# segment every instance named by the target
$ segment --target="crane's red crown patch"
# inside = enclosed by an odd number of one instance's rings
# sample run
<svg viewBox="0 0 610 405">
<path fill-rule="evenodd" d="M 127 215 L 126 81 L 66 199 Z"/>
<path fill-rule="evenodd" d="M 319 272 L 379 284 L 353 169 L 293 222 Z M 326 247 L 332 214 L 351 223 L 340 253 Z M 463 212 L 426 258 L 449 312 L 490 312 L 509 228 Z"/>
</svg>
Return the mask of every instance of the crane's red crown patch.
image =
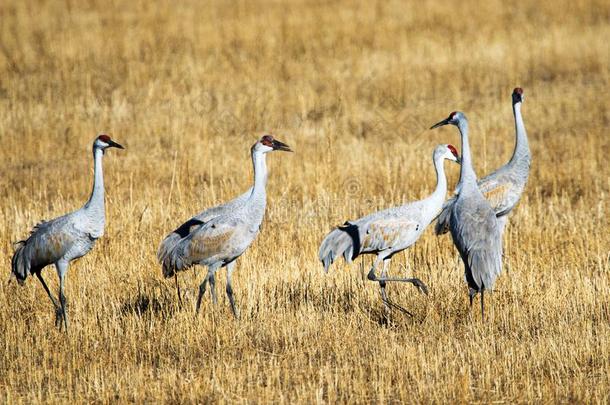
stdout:
<svg viewBox="0 0 610 405">
<path fill-rule="evenodd" d="M 98 136 L 98 139 L 106 143 L 109 143 L 111 140 L 110 136 L 106 134 L 102 134 Z"/>
<path fill-rule="evenodd" d="M 456 148 L 454 146 L 450 144 L 448 144 L 447 147 L 452 153 L 455 157 L 458 157 L 458 152 Z"/>
</svg>

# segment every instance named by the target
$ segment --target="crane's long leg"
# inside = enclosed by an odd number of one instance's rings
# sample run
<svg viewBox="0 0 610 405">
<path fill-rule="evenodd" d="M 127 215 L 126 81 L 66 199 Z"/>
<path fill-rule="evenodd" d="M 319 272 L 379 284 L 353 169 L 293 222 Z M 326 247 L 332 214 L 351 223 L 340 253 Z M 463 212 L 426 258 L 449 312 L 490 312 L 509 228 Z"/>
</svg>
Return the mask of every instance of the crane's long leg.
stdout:
<svg viewBox="0 0 610 405">
<path fill-rule="evenodd" d="M 202 299 L 205 292 L 206 286 L 208 282 L 211 273 L 208 271 L 203 281 L 200 285 L 199 288 L 199 292 L 196 307 L 196 314 L 198 314 L 200 309 Z"/>
<path fill-rule="evenodd" d="M 236 306 L 233 293 L 232 284 L 232 279 L 231 279 L 234 268 L 236 262 L 234 261 L 227 265 L 227 276 L 226 293 L 228 297 L 231 307 L 233 313 L 236 319 L 239 319 L 239 312 Z"/>
<path fill-rule="evenodd" d="M 419 279 L 415 278 L 404 278 L 384 277 L 386 278 L 381 277 L 383 278 L 378 278 L 378 280 L 386 282 L 406 282 L 411 283 L 416 287 L 423 293 L 427 295 L 428 293 L 428 289 L 426 285 Z"/>
<path fill-rule="evenodd" d="M 382 298 L 386 311 L 386 315 L 389 313 L 391 308 L 395 308 L 408 315 L 412 317 L 412 314 L 401 306 L 389 301 L 389 300 L 385 291 L 385 282 L 391 279 L 387 277 L 383 277 L 387 274 L 387 269 L 386 264 L 389 265 L 390 263 L 390 259 L 385 259 L 385 256 L 377 256 L 367 277 L 370 280 L 379 282 L 381 288 L 382 294 Z M 375 274 L 375 270 L 381 260 L 384 262 L 384 267 L 382 271 L 382 277 L 378 278 Z"/>
<path fill-rule="evenodd" d="M 215 275 L 213 272 L 209 277 L 210 289 L 211 291 L 212 301 L 215 306 L 217 303 L 216 285 L 215 280 Z"/>
<path fill-rule="evenodd" d="M 371 281 L 378 281 L 377 277 L 375 273 L 376 268 L 378 265 L 383 259 L 379 256 L 377 256 L 374 261 L 370 270 L 367 276 L 367 278 Z"/>
<path fill-rule="evenodd" d="M 469 293 L 470 311 L 472 315 L 472 309 L 474 297 L 476 296 L 477 292 L 473 288 L 469 288 Z"/>
<path fill-rule="evenodd" d="M 68 326 L 67 305 L 68 305 L 66 296 L 65 295 L 65 278 L 68 268 L 68 263 L 63 261 L 56 262 L 56 268 L 58 273 L 60 286 L 59 287 L 59 297 L 64 326 L 66 333 L 68 330 Z"/>
<path fill-rule="evenodd" d="M 481 289 L 481 293 L 480 291 L 481 297 L 481 307 L 482 321 L 484 322 L 485 319 L 484 314 L 484 289 Z"/>
<path fill-rule="evenodd" d="M 375 271 L 380 262 L 384 262 L 383 263 L 382 275 L 385 275 L 387 271 L 387 265 L 385 260 L 383 256 L 377 255 L 369 272 L 367 277 L 370 281 L 374 281 L 379 282 L 382 298 L 383 303 L 386 310 L 386 313 L 390 312 L 390 309 L 385 289 L 386 285 L 384 281 L 380 281 L 378 277 L 376 276 Z"/>
<path fill-rule="evenodd" d="M 178 277 L 177 275 L 177 271 L 174 271 L 175 281 L 175 283 L 177 291 L 178 298 L 179 308 L 182 309 L 182 301 L 181 294 Z"/>
<path fill-rule="evenodd" d="M 55 310 L 56 319 L 55 320 L 55 326 L 58 327 L 62 318 L 61 313 L 61 309 L 55 297 L 53 296 L 48 287 L 42 276 L 40 271 L 35 274 L 40 281 L 54 306 Z"/>
<path fill-rule="evenodd" d="M 214 303 L 216 302 L 215 291 L 213 287 L 213 282 L 215 284 L 214 275 L 218 268 L 220 267 L 221 263 L 215 263 L 208 267 L 208 271 L 203 281 L 199 287 L 199 291 L 196 308 L 196 314 L 198 314 L 200 309 L 202 299 L 205 292 L 206 286 L 209 280 Z"/>
<path fill-rule="evenodd" d="M 390 314 L 390 308 L 386 290 L 386 282 L 380 280 L 386 278 L 387 278 L 387 276 L 391 259 L 387 259 L 383 260 L 383 265 L 381 275 L 381 279 L 380 279 L 378 278 L 381 291 L 381 294 L 382 298 L 386 311 L 386 313 Z"/>
</svg>

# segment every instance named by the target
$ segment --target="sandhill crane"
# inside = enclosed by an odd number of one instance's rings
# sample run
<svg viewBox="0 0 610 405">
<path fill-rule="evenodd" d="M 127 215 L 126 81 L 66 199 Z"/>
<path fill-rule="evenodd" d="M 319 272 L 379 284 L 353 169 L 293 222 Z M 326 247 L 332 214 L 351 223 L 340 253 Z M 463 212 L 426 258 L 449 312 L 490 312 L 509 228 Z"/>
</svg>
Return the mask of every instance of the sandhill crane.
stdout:
<svg viewBox="0 0 610 405">
<path fill-rule="evenodd" d="M 61 329 L 62 321 L 66 332 L 68 328 L 67 303 L 65 292 L 65 278 L 71 261 L 85 255 L 93 248 L 95 241 L 104 234 L 105 218 L 104 187 L 102 159 L 106 149 L 112 147 L 123 149 L 121 145 L 115 142 L 107 134 L 100 134 L 93 143 L 94 168 L 93 189 L 89 199 L 83 207 L 78 210 L 55 219 L 37 224 L 33 229 L 29 237 L 25 240 L 18 242 L 12 260 L 12 274 L 22 286 L 29 274 L 35 274 L 47 293 L 55 308 L 56 316 L 55 325 Z M 59 304 L 51 293 L 42 276 L 41 272 L 43 268 L 51 264 L 55 265 L 59 279 Z"/>
<path fill-rule="evenodd" d="M 170 255 L 171 255 L 178 242 L 182 239 L 188 236 L 195 230 L 205 223 L 217 217 L 225 214 L 241 207 L 248 199 L 252 192 L 252 187 L 246 191 L 246 192 L 234 199 L 224 204 L 214 207 L 209 208 L 192 217 L 166 236 L 161 243 L 157 255 L 158 261 L 163 265 L 163 274 L 167 277 L 174 275 L 177 293 L 180 306 L 182 306 L 182 302 L 178 279 L 178 273 L 171 268 L 167 268 L 170 261 L 164 261 Z"/>
<path fill-rule="evenodd" d="M 393 256 L 414 244 L 419 238 L 429 224 L 438 214 L 446 197 L 447 183 L 443 163 L 445 159 L 459 162 L 457 150 L 451 145 L 439 145 L 433 151 L 433 161 L 437 177 L 437 183 L 434 192 L 425 199 L 408 203 L 402 206 L 392 208 L 377 212 L 356 220 L 346 222 L 329 233 L 322 242 L 319 251 L 319 259 L 322 263 L 326 272 L 335 259 L 342 255 L 345 261 L 349 263 L 361 254 L 375 254 L 376 257 L 368 274 L 368 280 L 379 282 L 383 303 L 389 310 L 389 304 L 385 289 L 387 281 L 409 282 L 427 294 L 427 286 L 417 278 L 387 278 L 388 267 Z M 381 277 L 377 277 L 375 273 L 377 266 L 383 262 Z"/>
<path fill-rule="evenodd" d="M 291 151 L 289 146 L 275 139 L 270 135 L 265 135 L 251 147 L 251 155 L 254 168 L 254 184 L 246 200 L 241 203 L 234 204 L 231 209 L 220 215 L 198 225 L 182 238 L 166 253 L 162 263 L 164 276 L 171 277 L 175 272 L 185 270 L 195 265 L 208 266 L 208 273 L 200 285 L 195 313 L 199 313 L 202 299 L 209 281 L 213 303 L 217 302 L 215 287 L 215 272 L 222 267 L 227 266 L 227 280 L 226 291 L 234 316 L 239 317 L 233 294 L 231 282 L 231 276 L 237 259 L 241 256 L 254 240 L 258 234 L 264 216 L 266 205 L 266 193 L 265 188 L 267 180 L 266 154 L 274 150 L 285 151 Z"/>
<path fill-rule="evenodd" d="M 477 293 L 481 293 L 481 313 L 484 320 L 484 291 L 493 289 L 494 284 L 502 269 L 502 234 L 495 212 L 478 187 L 476 174 L 473 168 L 468 136 L 468 122 L 466 116 L 460 112 L 452 112 L 449 117 L 431 127 L 432 129 L 449 124 L 457 126 L 461 134 L 462 160 L 459 182 L 457 188 L 459 192 L 455 201 L 451 206 L 449 226 L 453 241 L 460 254 L 465 266 L 465 277 L 469 287 L 470 307 Z"/>
<path fill-rule="evenodd" d="M 531 161 L 531 158 L 526 131 L 521 113 L 521 107 L 524 97 L 522 88 L 515 88 L 512 94 L 512 101 L 515 124 L 516 142 L 512 157 L 504 166 L 478 181 L 478 187 L 490 203 L 497 216 L 501 231 L 503 231 L 508 219 L 508 215 L 517 204 L 525 188 L 528 178 Z M 449 226 L 451 207 L 456 200 L 457 196 L 453 196 L 444 205 L 435 228 L 436 234 L 443 234 L 449 231 Z"/>
</svg>

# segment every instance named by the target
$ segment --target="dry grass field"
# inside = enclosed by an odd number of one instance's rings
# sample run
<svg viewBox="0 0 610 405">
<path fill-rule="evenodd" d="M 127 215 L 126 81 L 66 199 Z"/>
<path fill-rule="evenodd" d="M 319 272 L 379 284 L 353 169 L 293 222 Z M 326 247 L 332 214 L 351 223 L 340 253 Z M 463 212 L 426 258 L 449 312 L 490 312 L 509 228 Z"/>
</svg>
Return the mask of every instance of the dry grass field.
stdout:
<svg viewBox="0 0 610 405">
<path fill-rule="evenodd" d="M 5 0 L 0 3 L 0 255 L 4 273 L 0 281 L 0 402 L 186 402 L 361 403 L 548 402 L 608 403 L 610 399 L 610 172 L 608 168 L 610 111 L 610 7 L 605 0 L 541 1 L 290 1 L 31 1 Z M 364 279 L 372 257 L 362 257 L 350 267 L 341 262 L 324 275 L 316 250 L 325 233 L 344 220 L 427 195 L 435 187 L 431 153 L 437 143 L 460 144 L 456 128 L 426 130 L 454 109 L 465 111 L 471 122 L 471 143 L 479 176 L 508 161 L 515 141 L 510 93 L 515 85 L 525 88 L 524 116 L 534 157 L 529 184 L 505 234 L 506 266 L 489 301 L 486 323 L 476 311 L 470 316 L 462 266 L 449 236 L 437 238 L 429 228 L 419 242 L 394 260 L 392 274 L 417 276 L 430 286 L 426 297 L 409 285 L 389 285 L 390 298 L 413 313 L 393 312 L 385 325 L 378 286 Z M 184 309 L 178 308 L 173 280 L 164 280 L 154 254 L 163 235 L 205 207 L 227 200 L 249 188 L 252 178 L 249 146 L 266 131 L 291 145 L 296 153 L 270 153 L 267 215 L 259 238 L 239 260 L 233 282 L 243 319 L 234 321 L 224 294 L 225 270 L 219 272 L 219 302 L 216 308 L 206 296 L 202 315 L 194 318 L 195 293 L 204 273 L 200 268 L 179 275 L 187 296 Z M 35 277 L 23 287 L 7 282 L 14 242 L 25 237 L 34 224 L 80 207 L 88 198 L 92 180 L 91 143 L 98 132 L 108 132 L 127 149 L 109 151 L 105 158 L 107 232 L 89 255 L 73 263 L 67 280 L 71 329 L 67 335 L 54 329 L 52 306 Z M 452 190 L 459 174 L 457 165 L 446 163 Z M 58 287 L 54 268 L 44 272 L 54 291 Z"/>
</svg>

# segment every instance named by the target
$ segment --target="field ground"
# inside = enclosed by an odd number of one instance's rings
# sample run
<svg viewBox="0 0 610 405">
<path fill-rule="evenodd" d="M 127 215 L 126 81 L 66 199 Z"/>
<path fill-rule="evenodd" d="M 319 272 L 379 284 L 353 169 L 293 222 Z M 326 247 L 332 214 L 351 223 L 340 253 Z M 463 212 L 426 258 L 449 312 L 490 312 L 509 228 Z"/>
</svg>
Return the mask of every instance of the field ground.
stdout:
<svg viewBox="0 0 610 405">
<path fill-rule="evenodd" d="M 71 267 L 68 282 L 70 334 L 55 331 L 51 305 L 36 279 L 28 279 L 25 287 L 0 282 L 0 402 L 163 402 L 542 402 L 608 403 L 610 395 L 610 288 L 609 177 L 610 11 L 607 1 L 472 1 L 450 2 L 186 1 L 1 1 L 0 5 L 0 259 L 8 279 L 13 242 L 23 238 L 36 222 L 76 209 L 87 199 L 91 184 L 91 141 L 103 130 L 127 148 L 108 152 L 105 157 L 107 230 L 92 252 Z M 415 275 L 427 283 L 432 293 L 425 297 L 409 285 L 390 286 L 390 298 L 411 311 L 412 318 L 394 310 L 389 325 L 383 325 L 378 286 L 364 280 L 371 259 L 366 256 L 349 267 L 340 262 L 326 276 L 317 260 L 317 248 L 325 233 L 344 220 L 426 195 L 435 187 L 431 151 L 438 143 L 460 143 L 455 128 L 426 129 L 458 108 L 471 120 L 471 139 L 477 173 L 486 174 L 509 159 L 514 143 L 510 93 L 517 84 L 526 90 L 523 110 L 533 155 L 530 182 L 505 234 L 505 269 L 490 300 L 488 322 L 469 312 L 462 267 L 449 237 L 436 238 L 429 229 L 418 243 L 395 260 L 391 274 Z M 180 275 L 187 297 L 185 308 L 178 309 L 173 280 L 163 279 L 154 254 L 163 235 L 203 208 L 233 197 L 250 186 L 252 171 L 248 151 L 255 138 L 268 131 L 292 146 L 296 153 L 269 155 L 268 211 L 260 237 L 238 263 L 234 284 L 243 319 L 235 322 L 223 293 L 216 308 L 206 299 L 203 314 L 194 320 L 194 293 L 204 273 L 200 268 Z M 451 189 L 457 180 L 458 166 L 447 163 Z M 54 269 L 44 271 L 53 289 L 58 288 Z"/>
</svg>

